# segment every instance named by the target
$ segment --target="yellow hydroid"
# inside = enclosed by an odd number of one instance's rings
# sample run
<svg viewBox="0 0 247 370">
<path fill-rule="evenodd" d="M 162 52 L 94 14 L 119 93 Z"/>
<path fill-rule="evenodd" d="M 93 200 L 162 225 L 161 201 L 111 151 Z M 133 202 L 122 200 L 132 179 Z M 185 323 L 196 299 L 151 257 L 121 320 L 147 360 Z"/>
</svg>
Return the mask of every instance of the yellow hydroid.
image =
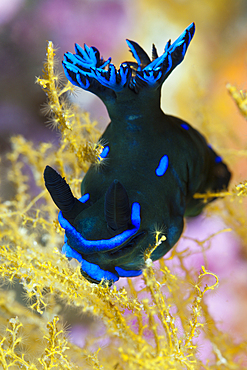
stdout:
<svg viewBox="0 0 247 370">
<path fill-rule="evenodd" d="M 247 99 L 246 92 L 242 91 L 243 90 L 238 91 L 236 87 L 230 84 L 227 84 L 227 89 L 229 93 L 230 94 L 237 105 L 239 109 L 240 112 L 242 113 L 244 117 L 247 117 Z"/>
</svg>

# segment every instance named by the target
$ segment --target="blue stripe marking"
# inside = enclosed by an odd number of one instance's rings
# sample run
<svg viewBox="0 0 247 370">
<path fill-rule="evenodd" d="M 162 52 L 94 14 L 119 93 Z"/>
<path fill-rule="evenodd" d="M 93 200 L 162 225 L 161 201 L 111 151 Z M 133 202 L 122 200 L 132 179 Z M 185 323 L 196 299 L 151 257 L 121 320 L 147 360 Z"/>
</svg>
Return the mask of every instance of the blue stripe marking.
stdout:
<svg viewBox="0 0 247 370">
<path fill-rule="evenodd" d="M 164 155 L 160 160 L 159 164 L 155 171 L 157 176 L 163 176 L 165 173 L 168 167 L 169 161 L 168 156 L 166 155 Z"/>
<path fill-rule="evenodd" d="M 133 277 L 138 276 L 142 274 L 142 271 L 140 270 L 130 270 L 128 271 L 123 269 L 119 267 L 115 267 L 115 269 L 120 277 Z"/>
<path fill-rule="evenodd" d="M 189 128 L 188 124 L 184 123 L 180 125 L 182 126 L 181 127 L 185 129 L 185 130 L 189 130 Z"/>
<path fill-rule="evenodd" d="M 108 271 L 103 270 L 97 265 L 89 262 L 83 259 L 81 255 L 76 251 L 71 248 L 67 243 L 65 243 L 62 248 L 62 253 L 66 255 L 67 258 L 74 258 L 78 260 L 81 264 L 81 269 L 94 279 L 100 281 L 103 279 L 108 280 L 112 280 L 115 282 L 119 279 L 117 275 Z"/>
<path fill-rule="evenodd" d="M 133 225 L 134 225 L 136 229 L 139 229 L 140 225 L 140 204 L 136 202 L 134 204 L 133 202 L 132 209 L 131 220 Z"/>
<path fill-rule="evenodd" d="M 90 197 L 89 193 L 84 194 L 81 198 L 79 198 L 80 203 L 81 202 L 84 203 L 88 201 Z"/>
<path fill-rule="evenodd" d="M 131 220 L 134 228 L 125 231 L 109 239 L 95 240 L 88 240 L 84 239 L 80 233 L 64 218 L 61 211 L 60 211 L 58 216 L 58 220 L 62 228 L 64 228 L 68 239 L 71 246 L 79 252 L 81 253 L 90 254 L 101 251 L 108 251 L 115 248 L 119 246 L 125 242 L 135 234 L 136 234 L 140 227 L 141 220 L 140 215 L 140 207 L 139 203 L 133 203 L 132 208 Z"/>
</svg>

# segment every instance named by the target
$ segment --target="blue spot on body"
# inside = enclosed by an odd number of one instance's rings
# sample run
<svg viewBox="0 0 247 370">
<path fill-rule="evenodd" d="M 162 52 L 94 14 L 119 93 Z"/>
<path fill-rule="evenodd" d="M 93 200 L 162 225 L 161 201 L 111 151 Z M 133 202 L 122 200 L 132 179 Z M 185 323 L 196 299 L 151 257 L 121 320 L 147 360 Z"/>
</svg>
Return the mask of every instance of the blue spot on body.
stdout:
<svg viewBox="0 0 247 370">
<path fill-rule="evenodd" d="M 80 201 L 80 202 L 84 203 L 88 201 L 90 197 L 91 196 L 87 193 L 85 194 L 79 199 Z"/>
<path fill-rule="evenodd" d="M 189 130 L 189 125 L 185 123 L 184 123 L 180 125 L 182 126 L 181 127 L 186 130 Z"/>
<path fill-rule="evenodd" d="M 155 171 L 157 176 L 163 176 L 165 173 L 168 167 L 169 161 L 168 156 L 166 155 L 164 155 L 160 160 L 159 164 Z"/>
<path fill-rule="evenodd" d="M 101 154 L 100 155 L 101 158 L 105 158 L 108 154 L 110 149 L 109 150 L 109 146 L 108 146 L 104 147 L 104 148 Z"/>
<path fill-rule="evenodd" d="M 215 163 L 219 163 L 222 162 L 222 158 L 220 156 L 216 156 L 215 159 Z"/>
<path fill-rule="evenodd" d="M 140 210 L 141 208 L 139 203 L 135 202 L 134 202 L 132 206 L 131 219 L 133 225 L 137 228 L 141 227 L 140 226 L 141 221 L 140 214 Z"/>
</svg>

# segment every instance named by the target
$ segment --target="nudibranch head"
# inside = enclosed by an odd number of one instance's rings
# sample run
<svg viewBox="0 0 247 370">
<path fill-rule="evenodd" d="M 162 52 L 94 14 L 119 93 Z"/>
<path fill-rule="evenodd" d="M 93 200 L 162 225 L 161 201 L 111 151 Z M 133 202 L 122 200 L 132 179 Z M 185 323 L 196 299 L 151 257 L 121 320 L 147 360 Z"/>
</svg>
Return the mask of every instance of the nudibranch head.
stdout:
<svg viewBox="0 0 247 370">
<path fill-rule="evenodd" d="M 82 182 L 82 197 L 78 199 L 74 197 L 68 184 L 55 170 L 47 166 L 44 173 L 45 184 L 60 212 L 58 218 L 65 231 L 65 243 L 62 250 L 68 258 L 76 258 L 81 264 L 81 272 L 89 281 L 97 283 L 104 279 L 114 283 L 120 277 L 139 276 L 144 265 L 144 251 L 155 243 L 153 232 L 154 225 L 159 225 L 166 230 L 166 240 L 161 242 L 150 258 L 157 260 L 170 250 L 182 233 L 184 215 L 194 216 L 200 213 L 206 203 L 192 197 L 197 192 L 205 192 L 211 189 L 219 190 L 227 186 L 230 178 L 230 172 L 220 158 L 208 145 L 202 135 L 185 122 L 177 118 L 163 114 L 160 105 L 160 92 L 162 84 L 177 65 L 182 62 L 195 31 L 195 26 L 192 22 L 175 42 L 168 41 L 163 54 L 159 57 L 154 44 L 151 59 L 147 54 L 135 41 L 126 40 L 136 62 L 123 62 L 118 69 L 111 63 L 111 58 L 105 61 L 95 47 L 75 45 L 75 54 L 65 53 L 63 65 L 66 76 L 73 84 L 97 95 L 106 105 L 111 121 L 102 136 L 102 142 L 106 143 L 101 154 L 101 159 L 107 160 L 107 166 L 91 166 Z"/>
<path fill-rule="evenodd" d="M 140 274 L 140 270 L 130 271 L 124 271 L 119 265 L 126 261 L 126 253 L 128 256 L 127 260 L 131 262 L 134 253 L 128 253 L 127 248 L 133 252 L 133 245 L 143 237 L 146 232 L 140 232 L 141 218 L 140 213 L 141 211 L 139 203 L 135 202 L 130 207 L 128 195 L 123 185 L 118 180 L 114 180 L 109 187 L 104 197 L 100 198 L 95 204 L 90 204 L 90 194 L 83 195 L 79 200 L 74 197 L 67 182 L 52 168 L 47 166 L 44 172 L 45 184 L 52 198 L 57 206 L 60 210 L 58 218 L 60 224 L 65 230 L 65 244 L 62 251 L 68 256 L 76 258 L 81 262 L 84 275 L 92 281 L 99 282 L 102 278 L 113 281 L 117 280 L 119 276 L 136 276 Z M 91 275 L 92 268 L 97 269 L 97 274 Z"/>
</svg>

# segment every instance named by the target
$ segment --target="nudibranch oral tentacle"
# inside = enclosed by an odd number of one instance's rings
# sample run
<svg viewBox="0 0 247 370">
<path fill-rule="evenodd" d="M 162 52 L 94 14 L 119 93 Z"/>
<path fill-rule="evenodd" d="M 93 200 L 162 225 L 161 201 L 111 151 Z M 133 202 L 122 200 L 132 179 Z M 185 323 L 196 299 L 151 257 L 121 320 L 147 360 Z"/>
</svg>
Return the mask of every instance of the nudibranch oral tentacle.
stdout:
<svg viewBox="0 0 247 370">
<path fill-rule="evenodd" d="M 72 226 L 68 220 L 64 218 L 62 212 L 60 211 L 58 216 L 58 220 L 62 228 L 64 228 L 68 239 L 75 249 L 79 252 L 86 254 L 92 254 L 96 252 L 109 252 L 116 249 L 122 245 L 127 243 L 138 231 L 140 227 L 141 220 L 140 219 L 140 207 L 138 203 L 134 203 L 132 206 L 132 213 L 131 218 L 133 226 L 117 235 L 108 239 L 94 240 L 87 240 Z"/>
<path fill-rule="evenodd" d="M 151 57 L 135 42 L 127 39 L 127 43 L 136 62 L 123 62 L 118 69 L 111 63 L 111 58 L 104 60 L 97 49 L 93 47 L 75 45 L 75 54 L 65 53 L 63 64 L 65 74 L 72 83 L 99 96 L 106 106 L 111 120 L 99 142 L 106 143 L 98 157 L 99 162 L 107 160 L 107 166 L 91 166 L 82 181 L 80 199 L 75 198 L 65 180 L 51 167 L 47 166 L 44 173 L 45 184 L 60 212 L 58 218 L 60 224 L 65 231 L 65 243 L 62 250 L 68 258 L 75 258 L 80 262 L 82 275 L 91 282 L 98 283 L 103 279 L 113 283 L 121 277 L 132 277 L 140 275 L 144 264 L 144 251 L 155 243 L 155 236 L 153 232 L 155 225 L 162 225 L 166 236 L 151 255 L 152 260 L 157 260 L 166 254 L 178 240 L 183 230 L 184 217 L 198 215 L 206 205 L 202 200 L 192 198 L 198 192 L 218 191 L 227 188 L 231 175 L 223 160 L 208 144 L 202 135 L 186 122 L 178 118 L 165 114 L 160 107 L 161 86 L 174 68 L 182 62 L 195 32 L 195 26 L 193 22 L 173 43 L 169 40 L 166 45 L 163 54 L 159 56 L 157 50 L 153 44 Z"/>
<path fill-rule="evenodd" d="M 62 249 L 62 253 L 66 255 L 67 258 L 74 258 L 80 262 L 82 271 L 87 274 L 87 277 L 93 282 L 99 283 L 102 279 L 115 282 L 118 280 L 118 276 L 112 272 L 106 271 L 102 269 L 97 265 L 89 262 L 83 259 L 82 255 L 75 250 L 70 247 L 67 243 L 65 243 Z"/>
</svg>

